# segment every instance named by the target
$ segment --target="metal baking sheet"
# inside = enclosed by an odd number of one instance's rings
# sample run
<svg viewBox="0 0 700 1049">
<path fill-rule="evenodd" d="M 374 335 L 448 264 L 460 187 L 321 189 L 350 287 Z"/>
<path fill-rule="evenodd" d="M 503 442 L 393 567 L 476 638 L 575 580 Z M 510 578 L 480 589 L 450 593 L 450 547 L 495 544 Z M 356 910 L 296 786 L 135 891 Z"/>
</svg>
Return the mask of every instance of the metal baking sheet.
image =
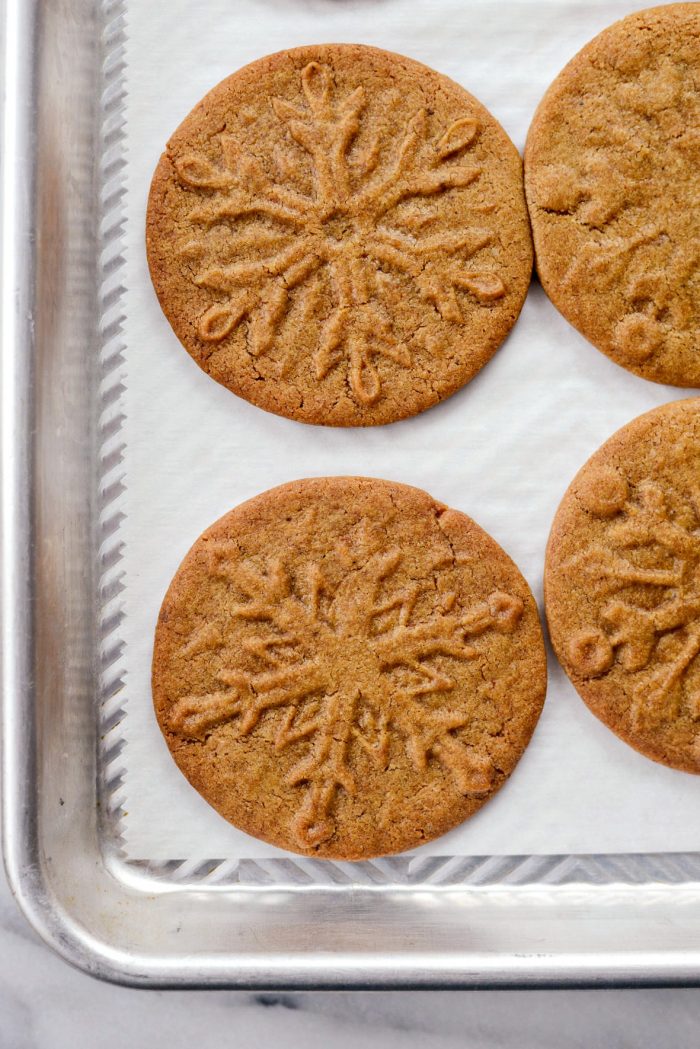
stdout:
<svg viewBox="0 0 700 1049">
<path fill-rule="evenodd" d="M 125 49 L 128 11 L 124 0 L 56 0 L 52 3 L 7 0 L 4 42 L 6 88 L 3 121 L 3 362 L 2 445 L 3 525 L 3 799 L 5 856 L 11 883 L 25 913 L 44 937 L 75 964 L 107 978 L 144 986 L 381 987 L 661 984 L 697 982 L 700 969 L 700 856 L 691 853 L 401 857 L 363 864 L 334 864 L 282 856 L 232 860 L 222 856 L 129 859 L 123 847 L 122 742 L 122 553 L 124 297 L 121 240 L 129 157 L 124 148 Z M 591 34 L 611 18 L 609 5 L 590 4 Z M 513 3 L 514 18 L 542 17 L 543 3 Z M 488 17 L 488 3 L 465 4 L 463 19 Z M 235 32 L 245 29 L 246 4 L 236 11 Z M 374 5 L 357 2 L 358 28 Z M 315 0 L 318 17 L 336 4 Z"/>
</svg>

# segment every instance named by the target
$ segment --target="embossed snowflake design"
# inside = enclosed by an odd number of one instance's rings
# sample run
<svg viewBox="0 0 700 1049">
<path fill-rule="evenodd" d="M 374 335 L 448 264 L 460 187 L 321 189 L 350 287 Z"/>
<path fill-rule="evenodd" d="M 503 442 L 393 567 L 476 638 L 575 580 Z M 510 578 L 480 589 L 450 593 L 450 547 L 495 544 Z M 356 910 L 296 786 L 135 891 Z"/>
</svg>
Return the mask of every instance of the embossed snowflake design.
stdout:
<svg viewBox="0 0 700 1049">
<path fill-rule="evenodd" d="M 366 91 L 361 86 L 345 97 L 337 97 L 330 68 L 312 61 L 300 73 L 306 107 L 276 97 L 270 101 L 280 128 L 280 144 L 263 164 L 234 134 L 220 134 L 221 159 L 217 164 L 194 152 L 174 162 L 179 178 L 186 186 L 208 195 L 190 211 L 190 219 L 203 236 L 183 246 L 182 255 L 190 264 L 194 259 L 193 282 L 217 295 L 217 301 L 199 318 L 197 332 L 203 343 L 220 344 L 244 325 L 247 351 L 254 360 L 268 353 L 283 339 L 284 325 L 294 311 L 304 325 L 322 295 L 329 293 L 333 306 L 321 326 L 313 356 L 314 377 L 321 383 L 335 368 L 345 367 L 353 397 L 362 405 L 373 405 L 383 393 L 376 358 L 386 358 L 404 370 L 412 366 L 410 341 L 397 335 L 392 318 L 392 275 L 410 280 L 421 298 L 435 307 L 446 324 L 461 324 L 467 299 L 486 305 L 504 296 L 506 288 L 498 274 L 468 261 L 494 240 L 489 230 L 426 231 L 440 216 L 433 210 L 416 217 L 404 206 L 419 199 L 429 202 L 478 182 L 482 169 L 462 160 L 480 132 L 478 121 L 465 116 L 431 140 L 427 110 L 416 111 L 400 136 L 385 142 L 379 125 L 371 139 L 353 151 L 367 107 Z M 206 234 L 224 223 L 234 232 L 225 248 L 208 249 Z M 313 188 L 304 192 L 299 150 L 311 167 Z M 494 206 L 481 202 L 474 210 L 488 212 Z M 230 252 L 230 262 L 221 263 L 222 250 Z"/>
<path fill-rule="evenodd" d="M 690 341 L 697 337 L 698 299 L 693 281 L 700 265 L 700 243 L 689 226 L 696 211 L 697 165 L 700 158 L 700 102 L 697 91 L 685 82 L 682 65 L 664 57 L 656 68 L 646 69 L 640 76 L 611 85 L 609 103 L 586 131 L 589 147 L 576 163 L 545 165 L 536 177 L 536 206 L 555 214 L 572 216 L 588 237 L 572 257 L 561 284 L 575 295 L 580 287 L 621 295 L 624 311 L 613 330 L 613 346 L 632 364 L 644 364 L 663 346 L 670 330 Z M 638 219 L 627 227 L 622 219 L 633 213 Z"/>
<path fill-rule="evenodd" d="M 335 557 L 345 566 L 336 585 L 329 584 L 327 571 L 313 558 L 292 570 L 282 558 L 270 558 L 264 569 L 237 558 L 225 543 L 213 553 L 217 572 L 233 585 L 227 612 L 234 627 L 235 642 L 210 623 L 191 637 L 184 654 L 192 656 L 205 649 L 220 649 L 224 657 L 217 691 L 180 698 L 170 710 L 170 729 L 186 739 L 202 740 L 222 726 L 231 724 L 238 738 L 251 736 L 264 726 L 273 726 L 275 750 L 280 754 L 292 747 L 292 763 L 285 782 L 299 796 L 290 830 L 303 848 L 327 842 L 335 830 L 334 812 L 341 791 L 353 797 L 363 790 L 356 768 L 360 751 L 379 769 L 386 769 L 398 745 L 419 773 L 437 761 L 449 774 L 457 792 L 487 794 L 496 772 L 489 759 L 475 752 L 457 733 L 472 721 L 468 701 L 454 693 L 456 683 L 449 666 L 484 656 L 478 640 L 489 632 L 512 633 L 524 612 L 521 598 L 495 591 L 464 614 L 455 611 L 457 594 L 443 592 L 429 617 L 415 621 L 415 607 L 433 584 L 400 586 L 393 582 L 404 558 L 398 549 L 371 554 L 362 568 L 352 568 L 340 548 Z"/>
<path fill-rule="evenodd" d="M 586 678 L 598 677 L 608 672 L 616 662 L 633 676 L 631 719 L 636 730 L 650 729 L 676 717 L 681 709 L 700 719 L 700 692 L 696 679 L 689 681 L 700 656 L 700 492 L 681 506 L 672 505 L 660 485 L 647 480 L 631 492 L 621 477 L 601 478 L 601 492 L 591 509 L 600 516 L 611 517 L 603 542 L 593 544 L 564 564 L 569 569 L 595 579 L 608 598 L 601 606 L 597 624 L 572 638 L 567 653 L 576 671 Z"/>
</svg>

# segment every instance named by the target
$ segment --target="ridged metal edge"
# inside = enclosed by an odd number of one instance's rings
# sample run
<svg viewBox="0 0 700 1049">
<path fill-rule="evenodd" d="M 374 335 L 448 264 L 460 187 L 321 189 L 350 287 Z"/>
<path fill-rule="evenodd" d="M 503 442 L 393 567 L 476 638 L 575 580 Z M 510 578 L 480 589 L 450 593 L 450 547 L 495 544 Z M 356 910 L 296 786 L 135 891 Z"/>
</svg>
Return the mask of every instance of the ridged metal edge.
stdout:
<svg viewBox="0 0 700 1049">
<path fill-rule="evenodd" d="M 127 861 L 130 869 L 157 882 L 183 887 L 266 886 L 328 887 L 333 886 L 402 886 L 431 888 L 464 886 L 591 885 L 679 884 L 700 882 L 700 855 L 693 853 L 661 854 L 453 857 L 398 857 L 356 863 L 292 858 L 245 860 L 173 860 L 165 862 Z"/>
<path fill-rule="evenodd" d="M 119 531 L 124 518 L 124 423 L 123 396 L 126 386 L 123 297 L 124 256 L 123 251 L 126 182 L 125 83 L 126 59 L 126 0 L 102 0 L 103 32 L 101 42 L 103 58 L 102 74 L 99 179 L 100 222 L 100 373 L 97 436 L 99 447 L 98 517 L 100 730 L 99 735 L 99 795 L 104 804 L 101 812 L 102 828 L 109 836 L 111 850 L 122 851 L 121 825 L 124 817 L 122 752 L 124 745 L 121 726 L 125 713 L 123 643 L 120 632 L 124 616 L 122 596 L 124 589 L 124 543 Z"/>
</svg>

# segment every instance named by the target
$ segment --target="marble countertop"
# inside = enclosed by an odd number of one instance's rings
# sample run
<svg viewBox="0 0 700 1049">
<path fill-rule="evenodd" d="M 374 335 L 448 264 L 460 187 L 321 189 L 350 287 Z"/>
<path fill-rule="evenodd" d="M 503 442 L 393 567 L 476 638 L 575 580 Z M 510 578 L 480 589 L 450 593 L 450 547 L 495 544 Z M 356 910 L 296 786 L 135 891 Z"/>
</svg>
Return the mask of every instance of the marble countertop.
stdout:
<svg viewBox="0 0 700 1049">
<path fill-rule="evenodd" d="M 256 993 L 230 992 L 171 992 L 132 990 L 101 983 L 71 968 L 44 945 L 24 921 L 0 873 L 0 1049 L 73 1049 L 80 1044 L 102 1049 L 161 1045 L 173 1049 L 218 1049 L 245 1044 L 252 1049 L 329 1049 L 485 1049 L 630 1049 L 635 1048 L 698 1049 L 700 1025 L 700 990 L 600 991 L 358 992 Z"/>
</svg>

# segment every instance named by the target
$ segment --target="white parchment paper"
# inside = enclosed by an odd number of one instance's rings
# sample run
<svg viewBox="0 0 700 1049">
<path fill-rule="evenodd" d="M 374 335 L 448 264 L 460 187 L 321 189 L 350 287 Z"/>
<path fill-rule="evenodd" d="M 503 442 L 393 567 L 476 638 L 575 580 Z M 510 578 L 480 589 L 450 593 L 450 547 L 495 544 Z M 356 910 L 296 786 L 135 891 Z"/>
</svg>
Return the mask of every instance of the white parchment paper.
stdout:
<svg viewBox="0 0 700 1049">
<path fill-rule="evenodd" d="M 150 663 L 153 632 L 161 599 L 182 557 L 201 531 L 231 507 L 265 489 L 300 476 L 364 473 L 414 484 L 475 518 L 514 557 L 541 603 L 544 546 L 553 514 L 574 472 L 613 431 L 643 411 L 680 396 L 682 391 L 649 383 L 623 371 L 586 343 L 533 284 L 519 322 L 495 358 L 470 385 L 441 405 L 406 422 L 368 430 L 319 429 L 272 416 L 235 397 L 200 371 L 181 347 L 161 313 L 149 280 L 143 244 L 146 197 L 152 172 L 169 135 L 208 88 L 245 63 L 272 51 L 311 42 L 364 42 L 404 53 L 446 73 L 473 93 L 497 116 L 521 151 L 532 114 L 545 89 L 570 56 L 602 28 L 640 5 L 609 0 L 589 2 L 418 0 L 133 0 L 128 5 L 126 262 L 125 485 L 123 509 L 126 700 L 123 840 L 130 859 L 261 858 L 284 854 L 232 828 L 195 793 L 173 764 L 151 712 Z M 539 854 L 692 851 L 700 846 L 697 819 L 700 779 L 655 765 L 622 743 L 587 711 L 551 655 L 548 698 L 535 737 L 508 785 L 474 819 L 417 851 L 435 855 Z"/>
</svg>

